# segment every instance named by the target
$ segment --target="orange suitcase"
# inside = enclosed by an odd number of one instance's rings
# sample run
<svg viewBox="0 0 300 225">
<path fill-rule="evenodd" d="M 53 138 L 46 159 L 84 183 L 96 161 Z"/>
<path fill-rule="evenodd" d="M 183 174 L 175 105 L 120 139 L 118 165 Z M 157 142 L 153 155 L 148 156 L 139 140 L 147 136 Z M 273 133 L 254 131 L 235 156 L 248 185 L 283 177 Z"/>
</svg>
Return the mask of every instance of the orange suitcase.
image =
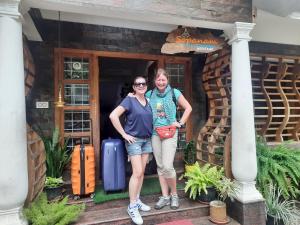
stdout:
<svg viewBox="0 0 300 225">
<path fill-rule="evenodd" d="M 72 190 L 74 195 L 74 199 L 79 199 L 80 194 L 81 195 L 86 195 L 91 194 L 91 198 L 92 197 L 95 190 L 95 153 L 94 148 L 92 145 L 88 145 L 80 144 L 82 145 L 77 145 L 75 146 L 72 154 L 71 171 Z"/>
</svg>

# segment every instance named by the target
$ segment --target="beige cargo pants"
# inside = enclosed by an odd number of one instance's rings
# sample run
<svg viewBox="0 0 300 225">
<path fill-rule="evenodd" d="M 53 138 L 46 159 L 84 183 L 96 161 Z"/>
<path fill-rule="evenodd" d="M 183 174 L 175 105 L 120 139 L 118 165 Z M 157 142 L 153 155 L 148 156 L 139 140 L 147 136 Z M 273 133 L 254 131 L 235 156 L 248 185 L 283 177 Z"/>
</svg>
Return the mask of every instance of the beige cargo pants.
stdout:
<svg viewBox="0 0 300 225">
<path fill-rule="evenodd" d="M 153 153 L 156 161 L 157 167 L 157 174 L 166 178 L 172 178 L 176 177 L 176 173 L 173 164 L 177 147 L 177 142 L 178 136 L 177 131 L 173 138 L 164 139 L 160 139 L 160 137 L 156 135 L 152 135 L 152 143 Z"/>
</svg>

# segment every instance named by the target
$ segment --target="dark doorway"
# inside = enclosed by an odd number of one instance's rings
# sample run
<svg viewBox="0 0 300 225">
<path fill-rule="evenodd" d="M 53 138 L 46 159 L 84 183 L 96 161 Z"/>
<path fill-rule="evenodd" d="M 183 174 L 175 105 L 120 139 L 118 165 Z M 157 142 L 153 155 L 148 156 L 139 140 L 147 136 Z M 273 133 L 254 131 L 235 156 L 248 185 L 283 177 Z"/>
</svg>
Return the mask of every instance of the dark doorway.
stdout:
<svg viewBox="0 0 300 225">
<path fill-rule="evenodd" d="M 132 89 L 132 82 L 134 78 L 139 75 L 145 76 L 148 80 L 149 77 L 153 81 L 154 71 L 156 68 L 156 61 L 151 61 L 136 59 L 126 59 L 116 58 L 102 57 L 99 59 L 100 79 L 100 130 L 101 140 L 109 138 L 121 138 L 121 137 L 111 124 L 109 117 L 109 115 L 115 107 L 117 107 Z M 148 86 L 151 88 L 152 84 Z"/>
<path fill-rule="evenodd" d="M 119 105 L 129 92 L 132 92 L 132 85 L 133 79 L 137 76 L 145 76 L 148 81 L 148 89 L 152 89 L 153 85 L 152 83 L 157 65 L 156 61 L 151 61 L 136 59 L 132 59 L 108 58 L 101 57 L 99 60 L 100 77 L 99 82 L 100 80 L 100 141 L 110 138 L 118 138 L 122 140 L 121 135 L 116 131 L 111 122 L 109 118 L 109 114 L 113 111 L 113 109 Z M 147 165 L 146 169 L 145 174 L 152 174 L 156 173 L 156 164 L 154 159 Z M 128 161 L 126 164 L 126 175 L 129 176 L 131 175 L 131 165 Z M 120 118 L 122 125 L 124 122 L 124 116 Z"/>
</svg>

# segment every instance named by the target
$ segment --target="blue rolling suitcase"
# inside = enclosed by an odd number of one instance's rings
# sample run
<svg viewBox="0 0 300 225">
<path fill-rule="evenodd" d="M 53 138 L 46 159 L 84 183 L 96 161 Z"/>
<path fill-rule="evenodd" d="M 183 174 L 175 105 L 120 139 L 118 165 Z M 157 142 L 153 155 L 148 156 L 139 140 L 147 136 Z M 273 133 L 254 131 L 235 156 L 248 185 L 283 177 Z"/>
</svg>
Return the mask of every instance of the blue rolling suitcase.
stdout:
<svg viewBox="0 0 300 225">
<path fill-rule="evenodd" d="M 102 153 L 102 178 L 104 189 L 104 191 L 126 190 L 125 189 L 126 185 L 125 180 L 125 160 L 124 153 L 125 155 L 124 143 L 119 139 L 107 139 L 102 141 L 101 149 Z"/>
</svg>

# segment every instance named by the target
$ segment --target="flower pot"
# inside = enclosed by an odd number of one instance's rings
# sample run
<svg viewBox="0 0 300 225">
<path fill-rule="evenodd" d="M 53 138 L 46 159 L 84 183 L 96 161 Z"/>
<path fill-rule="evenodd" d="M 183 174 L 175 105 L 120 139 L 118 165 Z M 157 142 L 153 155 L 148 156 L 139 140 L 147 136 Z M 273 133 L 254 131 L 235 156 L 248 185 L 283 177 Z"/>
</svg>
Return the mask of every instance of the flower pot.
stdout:
<svg viewBox="0 0 300 225">
<path fill-rule="evenodd" d="M 226 206 L 227 205 L 223 202 L 218 200 L 215 200 L 210 202 L 210 215 L 209 220 L 213 222 L 213 223 L 220 224 L 225 224 L 229 222 L 229 217 L 227 217 Z"/>
<path fill-rule="evenodd" d="M 279 220 L 275 221 L 275 218 L 273 216 L 269 215 L 267 215 L 267 218 L 266 225 L 284 225 L 283 221 L 281 220 Z"/>
<path fill-rule="evenodd" d="M 62 196 L 63 186 L 64 185 L 61 185 L 57 187 L 45 187 L 44 189 L 47 195 L 47 197 L 48 201 L 55 200 L 53 199 L 60 198 Z"/>
<path fill-rule="evenodd" d="M 216 199 L 217 195 L 216 189 L 213 187 L 209 187 L 205 188 L 207 189 L 207 195 L 206 193 L 202 191 L 198 197 L 197 199 L 202 203 L 207 204 L 212 201 Z"/>
</svg>

